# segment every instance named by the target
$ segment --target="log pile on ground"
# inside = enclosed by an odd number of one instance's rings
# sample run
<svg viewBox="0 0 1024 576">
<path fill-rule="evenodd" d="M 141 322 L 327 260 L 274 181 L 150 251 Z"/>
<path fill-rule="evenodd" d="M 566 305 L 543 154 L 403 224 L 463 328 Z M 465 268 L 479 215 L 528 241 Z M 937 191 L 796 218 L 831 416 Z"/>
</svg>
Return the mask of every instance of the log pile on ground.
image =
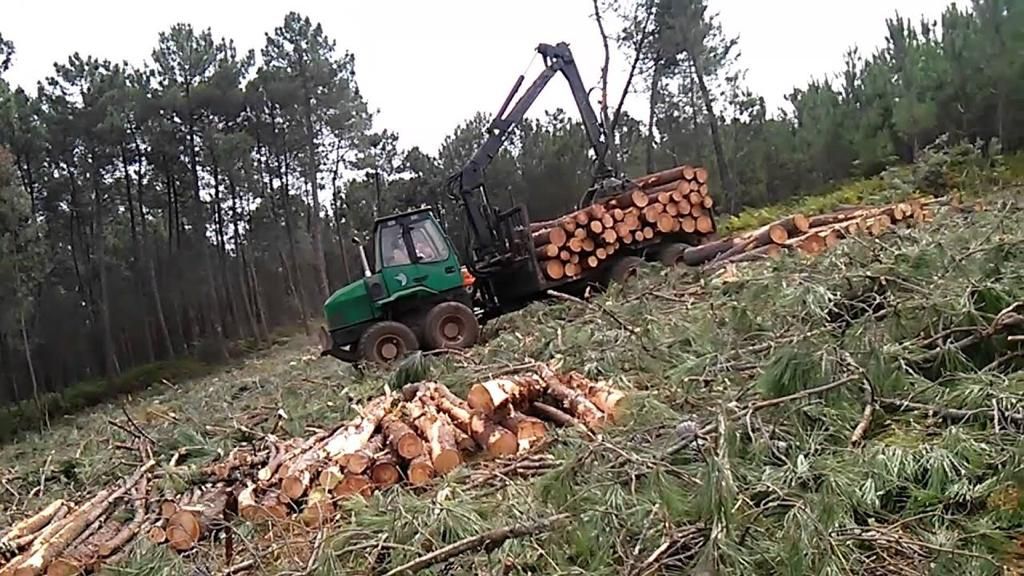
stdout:
<svg viewBox="0 0 1024 576">
<path fill-rule="evenodd" d="M 596 429 L 620 417 L 624 393 L 574 372 L 561 374 L 542 364 L 533 370 L 473 384 L 465 400 L 440 383 L 430 382 L 408 385 L 400 394 L 386 394 L 368 401 L 356 418 L 306 438 L 280 439 L 267 435 L 261 447 L 240 447 L 202 470 L 197 484 L 181 494 L 154 494 L 149 482 L 155 462 L 151 460 L 130 478 L 109 487 L 79 505 L 59 499 L 0 533 L 0 559 L 5 559 L 0 576 L 64 576 L 93 572 L 125 548 L 138 535 L 178 552 L 187 552 L 224 529 L 235 517 L 252 523 L 291 519 L 313 529 L 333 522 L 339 500 L 365 496 L 404 482 L 411 487 L 422 486 L 473 461 L 514 457 L 534 448 L 545 438 L 547 422 Z"/>
<path fill-rule="evenodd" d="M 554 220 L 532 224 L 531 229 L 535 248 L 545 277 L 553 281 L 576 278 L 588 270 L 597 268 L 617 251 L 631 245 L 638 246 L 668 235 L 690 244 L 697 244 L 715 232 L 713 213 L 714 200 L 708 191 L 708 171 L 703 167 L 680 166 L 636 179 L 625 193 Z"/>
<path fill-rule="evenodd" d="M 807 255 L 816 255 L 835 246 L 841 241 L 859 234 L 874 237 L 883 235 L 899 224 L 930 222 L 934 218 L 930 206 L 940 201 L 936 199 L 922 200 L 915 199 L 876 207 L 852 207 L 825 214 L 808 217 L 802 214 L 794 214 L 756 229 L 686 249 L 683 255 L 684 262 L 692 266 L 707 265 L 712 271 L 732 264 L 779 257 L 786 250 L 794 251 Z"/>
</svg>

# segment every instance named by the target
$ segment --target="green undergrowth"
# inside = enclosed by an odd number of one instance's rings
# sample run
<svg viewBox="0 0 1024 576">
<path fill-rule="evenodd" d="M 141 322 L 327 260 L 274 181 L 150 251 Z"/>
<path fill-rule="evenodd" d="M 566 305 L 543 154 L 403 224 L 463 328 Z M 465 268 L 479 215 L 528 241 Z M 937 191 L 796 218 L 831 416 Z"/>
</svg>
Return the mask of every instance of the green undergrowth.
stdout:
<svg viewBox="0 0 1024 576">
<path fill-rule="evenodd" d="M 251 557 L 248 547 L 261 550 L 259 573 L 383 574 L 432 550 L 495 528 L 567 513 L 570 520 L 550 532 L 510 540 L 498 548 L 474 551 L 431 567 L 425 574 L 717 574 L 913 574 L 997 576 L 1021 558 L 1024 518 L 1024 328 L 1012 315 L 1023 314 L 1024 276 L 1024 208 L 1018 198 L 996 194 L 983 212 L 940 211 L 932 225 L 900 228 L 879 239 L 854 238 L 814 259 L 793 255 L 709 277 L 695 270 L 646 267 L 637 283 L 595 295 L 589 306 L 561 301 L 540 302 L 487 324 L 484 343 L 465 354 L 422 356 L 417 370 L 361 372 L 333 360 L 317 358 L 311 345 L 299 340 L 255 355 L 238 366 L 173 387 L 165 386 L 127 404 L 126 410 L 155 441 L 162 463 L 179 452 L 179 467 L 162 469 L 161 485 L 181 489 L 196 481 L 195 470 L 230 448 L 272 433 L 281 438 L 329 426 L 353 415 L 355 405 L 418 376 L 437 380 L 462 393 L 469 384 L 528 362 L 550 362 L 609 382 L 631 393 L 626 417 L 590 439 L 571 429 L 553 430 L 545 451 L 558 461 L 556 467 L 532 479 L 500 478 L 468 488 L 488 462 L 471 463 L 425 489 L 391 488 L 366 499 L 339 502 L 338 523 L 318 541 L 313 562 L 281 552 L 282 535 L 268 541 L 264 528 L 236 522 L 235 562 Z M 8 491 L 0 492 L 4 512 L 34 508 L 58 495 L 86 494 L 131 469 L 138 456 L 110 446 L 133 438 L 107 421 L 126 421 L 119 408 L 106 405 L 0 449 Z M 213 543 L 186 557 L 138 541 L 107 574 L 218 573 L 225 565 L 222 543 Z M 850 444 L 867 405 L 874 407 L 861 441 Z M 899 410 L 901 400 L 931 406 L 934 410 Z M 967 413 L 947 418 L 935 410 L 962 410 Z"/>
</svg>

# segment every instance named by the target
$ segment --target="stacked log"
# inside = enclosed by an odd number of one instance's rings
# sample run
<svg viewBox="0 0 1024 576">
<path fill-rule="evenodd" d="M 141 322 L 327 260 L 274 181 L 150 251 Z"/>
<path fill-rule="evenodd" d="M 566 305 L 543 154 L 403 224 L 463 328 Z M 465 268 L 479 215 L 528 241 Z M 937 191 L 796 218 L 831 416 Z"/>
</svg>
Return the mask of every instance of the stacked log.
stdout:
<svg viewBox="0 0 1024 576">
<path fill-rule="evenodd" d="M 440 383 L 420 383 L 406 388 L 401 395 L 388 394 L 369 400 L 356 418 L 304 438 L 282 441 L 269 435 L 263 443 L 233 450 L 221 460 L 201 469 L 192 486 L 178 494 L 149 495 L 147 479 L 154 462 L 149 462 L 125 482 L 112 485 L 78 506 L 59 499 L 1 532 L 0 549 L 13 551 L 14 558 L 0 569 L 0 576 L 70 575 L 94 572 L 108 559 L 119 554 L 138 536 L 183 554 L 221 531 L 234 518 L 255 523 L 294 521 L 314 530 L 338 518 L 345 499 L 370 497 L 374 492 L 403 483 L 411 487 L 422 486 L 475 460 L 513 457 L 533 448 L 545 438 L 548 424 L 599 428 L 621 416 L 624 394 L 604 383 L 593 382 L 575 371 L 563 375 L 541 364 L 534 370 L 472 384 L 465 399 Z"/>
<path fill-rule="evenodd" d="M 642 244 L 666 236 L 674 236 L 691 244 L 701 244 L 702 240 L 715 232 L 713 213 L 714 201 L 708 192 L 706 168 L 681 166 L 636 179 L 629 184 L 628 191 L 618 196 L 566 215 L 558 219 L 531 225 L 535 250 L 544 276 L 553 281 L 576 278 L 591 270 L 599 267 L 624 245 Z"/>
<path fill-rule="evenodd" d="M 836 246 L 843 240 L 860 233 L 875 237 L 882 235 L 898 223 L 923 222 L 929 221 L 932 217 L 926 203 L 918 200 L 913 200 L 878 207 L 862 208 L 847 207 L 831 213 L 807 217 L 801 214 L 791 215 L 751 231 L 689 248 L 683 252 L 683 261 L 690 266 L 706 265 L 713 271 L 732 264 L 778 257 L 787 250 L 806 255 L 816 255 Z"/>
</svg>

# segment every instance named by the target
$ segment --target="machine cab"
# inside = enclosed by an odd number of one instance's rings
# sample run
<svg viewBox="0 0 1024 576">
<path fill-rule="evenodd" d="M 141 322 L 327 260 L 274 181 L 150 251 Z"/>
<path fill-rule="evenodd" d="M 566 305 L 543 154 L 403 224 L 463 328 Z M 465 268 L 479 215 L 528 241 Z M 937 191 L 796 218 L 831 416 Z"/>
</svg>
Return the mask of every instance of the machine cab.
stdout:
<svg viewBox="0 0 1024 576">
<path fill-rule="evenodd" d="M 377 272 L 370 280 L 369 290 L 371 298 L 381 304 L 400 294 L 411 292 L 421 292 L 425 295 L 434 294 L 461 287 L 464 282 L 456 251 L 428 207 L 376 220 L 374 227 L 374 256 Z"/>
</svg>

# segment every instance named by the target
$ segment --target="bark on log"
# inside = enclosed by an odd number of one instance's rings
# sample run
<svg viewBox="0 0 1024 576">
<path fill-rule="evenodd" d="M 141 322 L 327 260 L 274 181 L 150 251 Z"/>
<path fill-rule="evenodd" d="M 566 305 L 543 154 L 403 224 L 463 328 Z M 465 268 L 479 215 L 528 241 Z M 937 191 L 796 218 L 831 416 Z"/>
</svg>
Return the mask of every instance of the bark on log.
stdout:
<svg viewBox="0 0 1024 576">
<path fill-rule="evenodd" d="M 587 399 L 605 414 L 608 419 L 613 422 L 621 418 L 627 396 L 621 391 L 613 388 L 601 382 L 595 382 L 574 371 L 569 373 L 562 379 L 563 383 L 586 395 Z"/>
<path fill-rule="evenodd" d="M 467 399 L 467 403 L 473 410 L 477 410 L 489 415 L 499 413 L 502 418 L 511 413 L 510 408 L 520 409 L 539 397 L 543 392 L 546 386 L 545 382 L 539 375 L 532 373 L 528 373 L 504 378 L 494 379 L 475 384 L 470 388 Z"/>
<path fill-rule="evenodd" d="M 645 207 L 650 202 L 646 192 L 640 189 L 634 189 L 621 195 L 613 201 L 615 206 L 624 209 L 632 207 L 641 208 Z"/>
<path fill-rule="evenodd" d="M 50 523 L 61 509 L 67 507 L 67 501 L 58 498 L 36 513 L 24 519 L 13 525 L 0 542 L 6 544 L 14 542 L 35 534 L 41 530 Z"/>
<path fill-rule="evenodd" d="M 106 520 L 95 533 L 73 546 L 53 562 L 46 570 L 47 576 L 72 576 L 89 572 L 98 564 L 100 559 L 106 555 L 100 553 L 101 543 L 112 538 L 121 528 L 120 523 L 113 520 Z"/>
<path fill-rule="evenodd" d="M 568 236 L 560 225 L 556 226 L 545 230 L 538 231 L 531 235 L 534 240 L 534 246 L 538 248 L 547 244 L 552 244 L 556 246 L 562 246 L 568 238 Z"/>
<path fill-rule="evenodd" d="M 101 543 L 98 549 L 99 557 L 107 557 L 123 547 L 137 534 L 145 522 L 147 514 L 147 483 L 145 477 L 137 485 L 133 496 L 134 504 L 134 515 L 131 521 L 125 525 L 112 537 Z"/>
<path fill-rule="evenodd" d="M 517 440 L 518 447 L 524 450 L 528 449 L 546 436 L 546 427 L 543 421 L 539 419 L 519 412 L 515 412 L 502 421 L 502 426 L 510 430 L 514 433 Z"/>
<path fill-rule="evenodd" d="M 307 528 L 318 528 L 328 524 L 335 514 L 335 509 L 332 500 L 331 493 L 323 487 L 318 487 L 310 491 L 306 500 L 306 504 L 298 517 Z"/>
<path fill-rule="evenodd" d="M 552 258 L 557 258 L 560 252 L 560 247 L 553 244 L 545 244 L 535 250 L 536 257 L 542 260 Z"/>
<path fill-rule="evenodd" d="M 452 424 L 440 415 L 435 406 L 424 399 L 418 399 L 417 401 L 406 403 L 414 425 L 426 439 L 433 467 L 436 472 L 443 475 L 452 471 L 463 463 Z"/>
<path fill-rule="evenodd" d="M 567 427 L 577 426 L 578 422 L 572 416 L 557 408 L 545 403 L 539 402 L 533 402 L 530 406 L 530 411 L 535 415 L 549 420 L 560 426 Z"/>
<path fill-rule="evenodd" d="M 354 453 L 348 457 L 346 467 L 347 472 L 353 474 L 362 474 L 370 467 L 376 454 L 382 451 L 383 447 L 383 438 L 378 433 L 370 439 L 363 448 Z"/>
<path fill-rule="evenodd" d="M 86 529 L 102 517 L 113 500 L 121 497 L 145 475 L 155 465 L 155 461 L 151 460 L 135 471 L 127 483 L 117 488 L 110 487 L 102 491 L 82 507 L 70 514 L 63 523 L 63 527 L 46 542 L 38 542 L 38 547 L 34 546 L 34 552 L 16 567 L 14 571 L 15 576 L 39 576 L 49 565 L 58 556 Z"/>
<path fill-rule="evenodd" d="M 680 166 L 658 172 L 636 179 L 636 183 L 642 188 L 648 189 L 665 184 L 674 182 L 683 179 L 689 167 L 685 166 Z"/>
<path fill-rule="evenodd" d="M 413 431 L 411 427 L 395 415 L 388 415 L 382 421 L 382 426 L 385 438 L 392 449 L 400 455 L 403 459 L 411 460 L 425 453 L 424 445 L 422 439 Z"/>
<path fill-rule="evenodd" d="M 716 261 L 707 269 L 710 271 L 717 271 L 731 264 L 750 262 L 779 257 L 782 253 L 783 249 L 779 246 L 774 244 L 769 244 L 754 249 L 750 251 L 741 253 L 722 261 Z"/>
<path fill-rule="evenodd" d="M 684 250 L 683 257 L 684 262 L 690 266 L 698 266 L 706 263 L 735 247 L 746 242 L 743 238 L 736 237 L 726 239 L 688 248 Z"/>
<path fill-rule="evenodd" d="M 389 448 L 376 455 L 369 474 L 374 486 L 380 489 L 386 488 L 396 484 L 401 480 L 401 474 L 398 462 L 398 456 L 394 451 Z"/>
<path fill-rule="evenodd" d="M 461 399 L 444 386 L 434 383 L 430 383 L 422 388 L 420 393 L 428 398 L 437 408 L 448 416 L 454 425 L 473 439 L 476 443 L 487 451 L 488 455 L 495 458 L 515 454 L 517 450 L 516 436 L 508 430 L 492 422 L 482 414 L 471 412 L 468 405 Z"/>
<path fill-rule="evenodd" d="M 324 445 L 323 456 L 334 459 L 354 453 L 362 448 L 372 436 L 378 425 L 390 409 L 394 399 L 389 395 L 376 397 L 365 406 L 360 415 L 334 434 Z"/>
<path fill-rule="evenodd" d="M 188 507 L 184 507 L 168 519 L 166 531 L 169 546 L 179 552 L 189 550 L 195 546 L 203 537 L 224 524 L 224 514 L 228 499 L 228 492 L 225 486 L 219 486 L 210 491 L 201 498 L 201 502 Z"/>
<path fill-rule="evenodd" d="M 561 382 L 548 382 L 548 394 L 557 400 L 576 418 L 589 428 L 594 429 L 599 428 L 604 424 L 605 414 L 593 404 L 589 400 L 585 394 L 561 383 Z"/>
<path fill-rule="evenodd" d="M 408 466 L 407 475 L 409 481 L 411 485 L 416 486 L 424 485 L 428 483 L 433 479 L 435 472 L 429 455 L 423 454 L 410 461 Z"/>
</svg>

